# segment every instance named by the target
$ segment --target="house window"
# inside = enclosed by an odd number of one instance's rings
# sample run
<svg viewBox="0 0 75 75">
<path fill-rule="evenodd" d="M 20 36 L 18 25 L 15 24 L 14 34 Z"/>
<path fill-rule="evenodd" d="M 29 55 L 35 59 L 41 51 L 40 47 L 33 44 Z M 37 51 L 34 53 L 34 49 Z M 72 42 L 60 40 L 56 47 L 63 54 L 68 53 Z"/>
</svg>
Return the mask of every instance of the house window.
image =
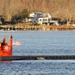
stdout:
<svg viewBox="0 0 75 75">
<path fill-rule="evenodd" d="M 43 19 L 43 21 L 47 21 L 47 19 Z"/>
<path fill-rule="evenodd" d="M 39 20 L 42 21 L 42 19 Z"/>
</svg>

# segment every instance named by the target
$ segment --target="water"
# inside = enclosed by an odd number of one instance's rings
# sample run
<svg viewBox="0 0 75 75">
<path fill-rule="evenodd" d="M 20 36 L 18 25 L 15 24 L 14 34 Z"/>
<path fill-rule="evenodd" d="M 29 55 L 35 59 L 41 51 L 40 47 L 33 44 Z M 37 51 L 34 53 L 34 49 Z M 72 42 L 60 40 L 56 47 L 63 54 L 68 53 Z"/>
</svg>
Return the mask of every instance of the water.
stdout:
<svg viewBox="0 0 75 75">
<path fill-rule="evenodd" d="M 18 46 L 13 46 L 13 55 L 75 55 L 75 31 L 15 31 L 17 32 L 0 32 L 0 39 L 1 41 L 3 36 L 5 35 L 7 38 L 8 40 L 10 33 L 14 34 L 13 35 L 14 41 L 19 41 L 21 42 L 21 46 L 17 47 Z M 0 65 L 0 75 L 10 75 L 8 74 L 13 75 L 74 75 L 75 73 L 75 60 L 27 60 L 29 61 L 24 60 L 23 61 L 19 61 L 5 62 L 1 62 Z"/>
</svg>

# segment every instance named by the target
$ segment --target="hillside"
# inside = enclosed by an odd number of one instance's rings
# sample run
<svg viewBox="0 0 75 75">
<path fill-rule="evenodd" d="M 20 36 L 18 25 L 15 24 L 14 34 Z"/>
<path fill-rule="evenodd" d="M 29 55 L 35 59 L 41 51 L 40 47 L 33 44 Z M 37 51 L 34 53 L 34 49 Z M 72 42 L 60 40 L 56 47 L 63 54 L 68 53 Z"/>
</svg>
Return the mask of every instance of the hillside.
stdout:
<svg viewBox="0 0 75 75">
<path fill-rule="evenodd" d="M 60 18 L 63 19 L 70 18 L 75 20 L 75 16 L 74 18 L 75 14 L 75 0 L 0 0 L 0 13 L 1 15 L 5 15 L 7 18 L 7 19 L 14 15 L 15 14 L 20 12 L 24 9 L 28 9 L 29 12 L 39 11 L 46 12 L 50 13 L 52 17 Z"/>
</svg>

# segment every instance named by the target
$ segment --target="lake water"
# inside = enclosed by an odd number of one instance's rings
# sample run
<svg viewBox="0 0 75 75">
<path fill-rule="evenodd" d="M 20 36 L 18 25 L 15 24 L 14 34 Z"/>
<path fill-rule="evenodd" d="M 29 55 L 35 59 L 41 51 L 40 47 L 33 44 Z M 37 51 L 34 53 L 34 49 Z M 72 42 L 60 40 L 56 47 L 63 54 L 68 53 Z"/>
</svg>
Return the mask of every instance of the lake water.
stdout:
<svg viewBox="0 0 75 75">
<path fill-rule="evenodd" d="M 6 36 L 7 40 L 12 32 L 12 34 L 14 39 L 14 41 L 18 41 L 21 42 L 21 46 L 13 46 L 13 55 L 75 55 L 75 31 L 17 31 L 13 32 L 7 31 L 3 31 L 5 32 L 0 32 L 0 40 L 2 40 L 3 36 Z M 75 60 L 27 60 L 29 61 L 25 60 L 21 60 L 23 61 L 19 61 L 5 62 L 0 62 L 0 75 L 74 75 L 75 73 Z"/>
</svg>

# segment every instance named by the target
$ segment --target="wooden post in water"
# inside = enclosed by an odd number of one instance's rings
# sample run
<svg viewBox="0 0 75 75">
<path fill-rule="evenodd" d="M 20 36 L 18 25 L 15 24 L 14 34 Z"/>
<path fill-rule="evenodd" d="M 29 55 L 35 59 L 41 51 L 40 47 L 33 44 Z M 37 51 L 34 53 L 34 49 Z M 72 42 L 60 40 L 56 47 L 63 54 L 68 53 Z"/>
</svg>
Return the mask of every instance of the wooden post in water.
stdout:
<svg viewBox="0 0 75 75">
<path fill-rule="evenodd" d="M 12 56 L 12 48 L 13 38 L 11 33 L 9 40 L 9 44 L 11 49 L 11 52 L 10 52 Z"/>
</svg>

